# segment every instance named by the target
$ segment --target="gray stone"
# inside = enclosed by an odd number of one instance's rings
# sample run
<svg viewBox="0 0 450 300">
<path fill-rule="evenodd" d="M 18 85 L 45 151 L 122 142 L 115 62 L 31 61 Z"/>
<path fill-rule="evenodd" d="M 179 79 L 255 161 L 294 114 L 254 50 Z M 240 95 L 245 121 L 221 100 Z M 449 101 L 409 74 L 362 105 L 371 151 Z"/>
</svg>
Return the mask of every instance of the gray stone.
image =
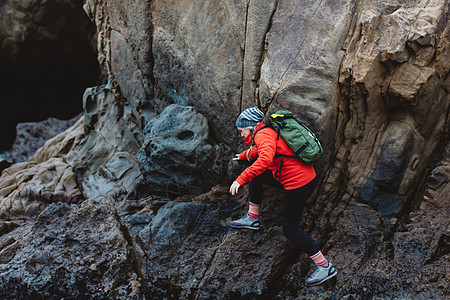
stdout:
<svg viewBox="0 0 450 300">
<path fill-rule="evenodd" d="M 136 155 L 144 178 L 143 184 L 147 187 L 137 187 L 137 189 L 145 188 L 147 194 L 152 193 L 174 196 L 186 193 L 192 193 L 196 194 L 204 189 L 203 184 L 207 174 L 213 166 L 213 159 L 218 157 L 217 153 L 220 149 L 210 144 L 208 123 L 204 116 L 196 112 L 194 108 L 175 104 L 167 107 L 161 114 L 150 121 L 144 129 L 144 144 Z"/>
<path fill-rule="evenodd" d="M 361 202 L 370 204 L 374 209 L 384 216 L 394 216 L 401 208 L 405 199 L 405 195 L 401 193 L 400 188 L 401 182 L 409 166 L 404 162 L 409 161 L 408 156 L 411 152 L 414 140 L 414 134 L 408 124 L 392 122 L 386 130 L 382 140 L 383 145 L 376 166 L 371 175 L 359 192 L 359 198 Z"/>
<path fill-rule="evenodd" d="M 214 2 L 202 0 L 196 1 L 184 0 L 173 2 L 169 6 L 166 1 L 152 1 L 153 39 L 153 54 L 155 66 L 155 94 L 158 110 L 162 111 L 164 107 L 172 103 L 193 106 L 209 120 L 210 129 L 216 138 L 231 147 L 235 142 L 234 120 L 240 112 L 240 103 L 242 95 L 242 63 L 244 51 L 247 8 L 245 1 L 233 0 Z"/>
</svg>

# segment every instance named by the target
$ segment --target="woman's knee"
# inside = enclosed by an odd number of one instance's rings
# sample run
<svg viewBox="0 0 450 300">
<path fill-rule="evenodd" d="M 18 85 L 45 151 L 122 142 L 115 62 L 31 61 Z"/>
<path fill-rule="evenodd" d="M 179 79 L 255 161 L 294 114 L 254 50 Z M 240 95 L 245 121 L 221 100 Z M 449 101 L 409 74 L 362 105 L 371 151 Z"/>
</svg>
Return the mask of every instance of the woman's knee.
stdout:
<svg viewBox="0 0 450 300">
<path fill-rule="evenodd" d="M 284 236 L 290 240 L 294 240 L 293 239 L 295 235 L 298 230 L 294 227 L 292 226 L 287 225 L 289 224 L 284 223 L 282 227 L 282 229 Z"/>
</svg>

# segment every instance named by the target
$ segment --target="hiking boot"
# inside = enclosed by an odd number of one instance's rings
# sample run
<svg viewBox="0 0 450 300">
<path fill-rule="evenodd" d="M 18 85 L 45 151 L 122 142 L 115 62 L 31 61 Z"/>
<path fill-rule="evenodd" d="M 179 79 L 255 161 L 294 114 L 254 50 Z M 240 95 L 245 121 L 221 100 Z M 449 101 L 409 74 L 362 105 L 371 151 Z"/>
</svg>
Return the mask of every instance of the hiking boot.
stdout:
<svg viewBox="0 0 450 300">
<path fill-rule="evenodd" d="M 248 213 L 246 213 L 243 217 L 237 220 L 231 221 L 229 224 L 230 227 L 237 228 L 244 228 L 249 229 L 258 230 L 260 226 L 259 218 L 255 219 L 256 220 L 251 219 L 248 215 Z"/>
<path fill-rule="evenodd" d="M 329 279 L 333 277 L 337 274 L 337 272 L 333 265 L 329 261 L 329 265 L 330 266 L 326 267 L 317 266 L 315 271 L 305 280 L 307 286 L 313 286 L 321 284 Z"/>
</svg>

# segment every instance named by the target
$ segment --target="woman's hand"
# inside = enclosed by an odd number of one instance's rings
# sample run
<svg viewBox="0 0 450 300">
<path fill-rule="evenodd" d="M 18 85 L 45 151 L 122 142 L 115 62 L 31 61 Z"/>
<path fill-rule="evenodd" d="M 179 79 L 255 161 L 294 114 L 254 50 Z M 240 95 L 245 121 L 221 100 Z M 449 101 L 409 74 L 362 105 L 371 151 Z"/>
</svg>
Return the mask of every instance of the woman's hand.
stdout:
<svg viewBox="0 0 450 300">
<path fill-rule="evenodd" d="M 239 160 L 240 160 L 239 157 L 240 154 L 235 154 L 235 157 L 232 159 L 236 161 Z"/>
<path fill-rule="evenodd" d="M 232 195 L 236 195 L 238 192 L 238 188 L 239 190 L 240 184 L 236 181 L 234 181 L 231 186 L 230 189 L 231 196 Z"/>
</svg>

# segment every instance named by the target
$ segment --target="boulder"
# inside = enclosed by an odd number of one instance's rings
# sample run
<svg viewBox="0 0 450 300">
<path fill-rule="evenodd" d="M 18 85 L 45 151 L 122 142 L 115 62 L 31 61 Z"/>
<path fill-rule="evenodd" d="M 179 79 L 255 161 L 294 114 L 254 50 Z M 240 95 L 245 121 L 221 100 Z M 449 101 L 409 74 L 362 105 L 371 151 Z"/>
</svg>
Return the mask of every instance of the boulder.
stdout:
<svg viewBox="0 0 450 300">
<path fill-rule="evenodd" d="M 215 165 L 223 166 L 222 150 L 218 145 L 214 146 L 210 144 L 209 130 L 208 123 L 205 117 L 199 113 L 192 107 L 183 106 L 176 104 L 171 104 L 161 114 L 151 120 L 144 129 L 144 142 L 136 157 L 139 163 L 144 180 L 136 189 L 141 197 L 151 194 L 180 195 L 188 193 L 198 194 L 199 192 L 209 190 L 212 186 L 208 185 L 214 180 L 207 181 L 210 177 L 219 178 L 223 176 L 224 169 L 214 169 Z"/>
<path fill-rule="evenodd" d="M 272 209 L 276 201 L 269 201 L 265 210 L 264 228 L 257 232 L 241 231 L 230 228 L 226 224 L 233 218 L 240 217 L 246 204 L 246 197 L 232 199 L 227 192 L 227 188 L 217 187 L 208 193 L 181 201 L 172 201 L 153 196 L 138 200 L 128 199 L 119 204 L 117 209 L 121 221 L 127 229 L 133 241 L 133 250 L 137 259 L 139 269 L 147 286 L 149 295 L 160 298 L 188 298 L 209 299 L 238 298 L 252 295 L 256 297 L 271 294 L 274 286 L 287 261 L 291 258 L 293 248 L 287 239 L 282 236 L 280 224 L 280 209 Z M 137 221 L 137 215 L 141 221 Z M 274 223 L 273 218 L 278 219 Z"/>
</svg>

